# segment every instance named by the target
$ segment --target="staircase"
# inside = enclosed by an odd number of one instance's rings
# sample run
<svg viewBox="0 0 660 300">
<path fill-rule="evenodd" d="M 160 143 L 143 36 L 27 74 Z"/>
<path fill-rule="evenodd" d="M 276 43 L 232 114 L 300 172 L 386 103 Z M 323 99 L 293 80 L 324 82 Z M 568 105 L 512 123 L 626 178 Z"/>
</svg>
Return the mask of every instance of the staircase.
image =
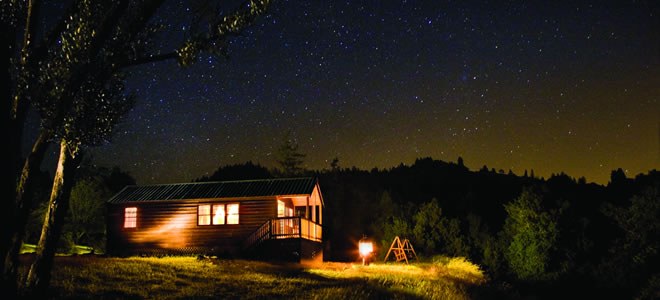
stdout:
<svg viewBox="0 0 660 300">
<path fill-rule="evenodd" d="M 246 249 L 256 248 L 257 247 L 264 242 L 271 239 L 272 235 L 271 225 L 273 220 L 268 220 L 252 233 L 248 237 L 243 244 L 243 248 Z"/>
</svg>

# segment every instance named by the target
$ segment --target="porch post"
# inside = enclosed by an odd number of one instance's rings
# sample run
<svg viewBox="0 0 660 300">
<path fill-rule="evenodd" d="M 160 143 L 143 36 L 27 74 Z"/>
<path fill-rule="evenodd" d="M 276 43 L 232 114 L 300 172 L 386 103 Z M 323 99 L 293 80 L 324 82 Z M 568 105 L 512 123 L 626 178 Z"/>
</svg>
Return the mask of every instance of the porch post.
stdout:
<svg viewBox="0 0 660 300">
<path fill-rule="evenodd" d="M 312 216 L 311 220 L 314 222 L 316 222 L 316 203 L 317 205 L 316 197 L 314 197 L 313 202 L 311 208 L 312 213 L 311 211 Z"/>
</svg>

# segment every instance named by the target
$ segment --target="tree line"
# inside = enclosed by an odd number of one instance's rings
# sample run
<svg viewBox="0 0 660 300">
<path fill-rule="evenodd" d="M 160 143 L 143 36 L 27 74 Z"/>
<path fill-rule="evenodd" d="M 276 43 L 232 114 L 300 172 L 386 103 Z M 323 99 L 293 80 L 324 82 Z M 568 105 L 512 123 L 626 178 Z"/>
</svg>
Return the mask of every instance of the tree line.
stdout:
<svg viewBox="0 0 660 300">
<path fill-rule="evenodd" d="M 336 261 L 356 261 L 357 241 L 365 235 L 376 243 L 376 258 L 382 260 L 395 236 L 409 239 L 422 259 L 433 260 L 448 256 L 463 256 L 480 265 L 494 282 L 508 282 L 521 289 L 527 288 L 535 293 L 546 292 L 548 297 L 579 296 L 590 297 L 657 298 L 660 275 L 658 250 L 660 246 L 660 174 L 656 169 L 629 179 L 621 169 L 612 171 L 610 182 L 605 186 L 586 182 L 585 178 L 575 179 L 563 173 L 554 174 L 547 179 L 534 177 L 532 171 L 519 176 L 511 172 L 498 172 L 485 166 L 477 171 L 470 171 L 460 158 L 456 163 L 420 158 L 411 166 L 402 165 L 387 169 L 362 170 L 357 168 L 341 168 L 337 158 L 327 170 L 312 171 L 295 168 L 293 173 L 267 168 L 251 162 L 221 167 L 214 173 L 196 180 L 205 181 L 265 178 L 287 176 L 317 176 L 325 200 L 324 227 L 325 259 Z"/>
<path fill-rule="evenodd" d="M 412 165 L 401 165 L 387 169 L 362 170 L 358 168 L 341 168 L 338 158 L 333 159 L 328 169 L 312 171 L 303 168 L 304 154 L 299 153 L 295 140 L 287 133 L 276 156 L 277 162 L 290 161 L 272 169 L 251 162 L 222 166 L 213 173 L 193 181 L 219 181 L 304 176 L 318 177 L 325 202 L 324 229 L 325 259 L 335 261 L 356 261 L 357 241 L 365 235 L 375 242 L 376 259 L 382 260 L 395 236 L 409 239 L 422 260 L 437 260 L 447 256 L 462 256 L 480 265 L 493 282 L 511 282 L 516 288 L 527 287 L 536 293 L 544 288 L 551 296 L 563 296 L 560 291 L 582 291 L 581 296 L 571 292 L 570 296 L 598 297 L 651 298 L 657 295 L 660 272 L 658 268 L 660 232 L 660 174 L 656 169 L 629 179 L 621 169 L 612 171 L 609 183 L 604 186 L 573 178 L 563 173 L 554 174 L 547 179 L 534 177 L 532 172 L 520 176 L 483 167 L 478 171 L 470 171 L 460 158 L 456 163 L 424 158 L 417 159 Z M 68 253 L 76 245 L 90 246 L 98 253 L 103 251 L 105 241 L 104 202 L 126 185 L 136 183 L 131 177 L 117 168 L 108 169 L 95 167 L 89 162 L 82 164 L 71 194 L 71 201 L 58 251 Z M 27 242 L 37 242 L 47 202 L 49 175 L 41 173 L 41 201 L 36 204 L 26 235 Z"/>
<path fill-rule="evenodd" d="M 658 248 L 660 244 L 660 174 L 656 170 L 628 179 L 621 169 L 612 172 L 610 184 L 603 186 L 572 178 L 565 174 L 556 174 L 546 179 L 487 171 L 470 171 L 460 163 L 449 163 L 425 157 L 408 166 L 401 165 L 390 169 L 365 171 L 354 168 L 315 172 L 320 181 L 326 203 L 325 230 L 332 249 L 330 256 L 337 260 L 355 260 L 351 251 L 355 246 L 353 241 L 366 234 L 379 244 L 378 258 L 383 257 L 395 236 L 409 238 L 420 255 L 431 259 L 437 255 L 464 256 L 483 267 L 491 279 L 528 284 L 536 288 L 540 285 L 556 286 L 560 284 L 591 292 L 598 291 L 605 297 L 611 292 L 626 297 L 657 295 L 660 276 Z"/>
</svg>

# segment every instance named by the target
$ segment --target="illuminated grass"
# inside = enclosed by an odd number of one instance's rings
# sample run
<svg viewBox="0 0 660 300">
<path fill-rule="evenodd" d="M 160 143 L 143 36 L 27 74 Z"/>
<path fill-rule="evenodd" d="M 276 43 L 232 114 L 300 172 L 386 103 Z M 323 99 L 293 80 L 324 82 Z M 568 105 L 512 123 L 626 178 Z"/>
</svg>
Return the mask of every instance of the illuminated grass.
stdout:
<svg viewBox="0 0 660 300">
<path fill-rule="evenodd" d="M 485 279 L 478 267 L 461 258 L 449 259 L 448 263 L 398 264 L 372 264 L 366 267 L 357 264 L 327 263 L 313 265 L 281 264 L 241 260 L 199 259 L 190 257 L 150 258 L 105 258 L 89 256 L 85 257 L 57 257 L 53 275 L 51 296 L 57 298 L 149 298 L 153 299 L 174 298 L 238 298 L 242 299 L 267 298 L 342 299 L 420 298 L 431 299 L 468 299 L 470 291 L 484 283 Z"/>
<path fill-rule="evenodd" d="M 94 248 L 86 246 L 80 245 L 76 245 L 71 249 L 71 253 L 57 253 L 57 255 L 66 255 L 64 256 L 73 255 L 78 255 L 91 254 L 94 249 Z M 34 244 L 30 244 L 24 243 L 21 245 L 20 254 L 22 254 L 35 253 L 36 251 L 37 246 Z M 96 255 L 97 254 L 99 254 L 97 249 Z"/>
<path fill-rule="evenodd" d="M 391 263 L 385 264 L 372 264 L 366 267 L 359 265 L 354 265 L 344 269 L 320 268 L 309 268 L 308 272 L 321 275 L 329 278 L 366 280 L 371 283 L 385 288 L 391 291 L 431 299 L 465 299 L 469 298 L 468 288 L 479 286 L 487 281 L 479 267 L 462 258 L 452 258 L 446 265 L 435 263 L 417 263 L 408 265 Z"/>
<path fill-rule="evenodd" d="M 34 244 L 28 244 L 24 243 L 21 245 L 20 254 L 28 253 L 32 253 L 36 252 L 36 245 Z"/>
</svg>

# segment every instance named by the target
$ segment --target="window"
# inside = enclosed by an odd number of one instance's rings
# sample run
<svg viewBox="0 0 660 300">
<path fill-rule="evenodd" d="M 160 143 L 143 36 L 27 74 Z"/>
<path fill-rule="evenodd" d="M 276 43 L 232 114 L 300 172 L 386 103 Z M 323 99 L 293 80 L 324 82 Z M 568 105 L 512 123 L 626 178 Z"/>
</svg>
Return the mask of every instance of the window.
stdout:
<svg viewBox="0 0 660 300">
<path fill-rule="evenodd" d="M 227 212 L 228 210 L 227 219 L 227 224 L 239 224 L 239 204 L 227 204 Z"/>
<path fill-rule="evenodd" d="M 211 205 L 199 205 L 198 208 L 198 225 L 210 225 L 211 218 L 210 213 L 211 215 Z"/>
<path fill-rule="evenodd" d="M 135 228 L 137 223 L 137 207 L 127 207 L 125 208 L 124 221 L 124 228 Z"/>
<path fill-rule="evenodd" d="M 278 205 L 277 216 L 280 217 L 290 217 L 294 216 L 294 212 L 293 208 L 286 207 L 285 201 L 277 200 Z"/>
<path fill-rule="evenodd" d="M 286 210 L 285 203 L 283 201 L 279 200 L 277 200 L 278 206 L 278 212 L 277 216 L 280 217 L 285 217 Z"/>
<path fill-rule="evenodd" d="M 202 204 L 198 206 L 198 225 L 212 225 L 239 224 L 239 203 L 234 203 L 232 204 Z"/>
<path fill-rule="evenodd" d="M 225 224 L 225 216 L 226 218 L 225 209 L 225 204 L 217 204 L 213 205 L 213 224 L 216 225 L 220 225 Z"/>
<path fill-rule="evenodd" d="M 306 207 L 304 206 L 296 206 L 295 209 L 295 215 L 297 216 L 306 217 Z"/>
</svg>

